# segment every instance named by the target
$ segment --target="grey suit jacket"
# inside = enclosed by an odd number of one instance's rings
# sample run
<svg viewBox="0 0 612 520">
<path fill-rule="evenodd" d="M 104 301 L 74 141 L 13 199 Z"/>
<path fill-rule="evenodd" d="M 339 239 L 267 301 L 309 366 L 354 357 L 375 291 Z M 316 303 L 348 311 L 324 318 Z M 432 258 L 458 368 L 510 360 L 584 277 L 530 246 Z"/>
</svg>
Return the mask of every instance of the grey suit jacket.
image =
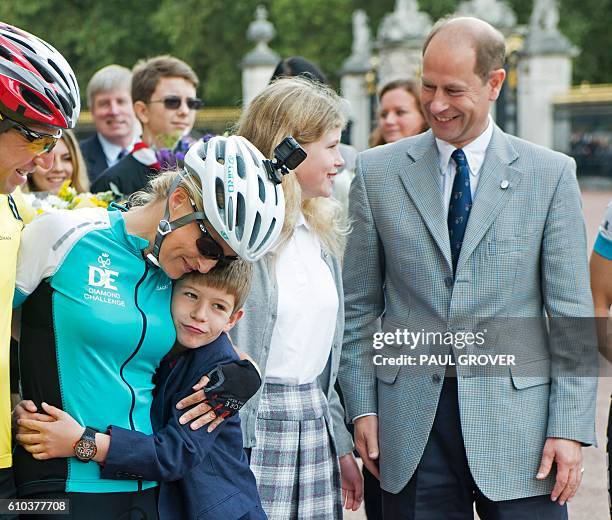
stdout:
<svg viewBox="0 0 612 520">
<path fill-rule="evenodd" d="M 381 486 L 396 494 L 407 484 L 422 456 L 435 415 L 445 367 L 441 366 L 374 365 L 373 353 L 387 358 L 413 354 L 449 354 L 449 345 L 421 345 L 415 349 L 399 344 L 373 351 L 373 334 L 380 330 L 436 331 L 440 332 L 475 331 L 516 318 L 556 317 L 593 316 L 589 284 L 586 237 L 573 159 L 508 135 L 496 127 L 485 157 L 454 280 L 437 150 L 432 131 L 360 153 L 350 196 L 350 213 L 353 223 L 344 261 L 346 327 L 339 377 L 349 420 L 366 413 L 379 414 Z M 492 500 L 505 500 L 550 493 L 554 477 L 541 482 L 535 479 L 546 437 L 569 438 L 589 445 L 595 442 L 594 421 L 596 386 L 595 377 L 550 377 L 550 372 L 563 363 L 565 341 L 538 327 L 525 333 L 520 319 L 512 334 L 499 329 L 484 347 L 465 347 L 464 353 L 519 352 L 518 366 L 501 367 L 492 378 L 468 367 L 457 366 L 460 414 L 465 447 L 471 471 L 481 491 Z"/>
</svg>

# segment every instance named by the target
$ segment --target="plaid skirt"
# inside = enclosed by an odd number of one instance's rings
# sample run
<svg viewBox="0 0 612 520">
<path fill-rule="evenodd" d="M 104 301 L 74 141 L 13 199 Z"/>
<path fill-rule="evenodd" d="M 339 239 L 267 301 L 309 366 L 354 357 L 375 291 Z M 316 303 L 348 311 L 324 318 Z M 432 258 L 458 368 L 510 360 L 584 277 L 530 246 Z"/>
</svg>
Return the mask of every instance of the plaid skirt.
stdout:
<svg viewBox="0 0 612 520">
<path fill-rule="evenodd" d="M 340 469 L 337 454 L 331 433 L 331 422 L 327 400 L 323 392 L 316 383 L 292 386 L 266 383 L 263 389 L 256 424 L 256 445 L 251 452 L 251 468 L 256 478 L 262 505 L 270 520 L 342 520 L 342 514 Z"/>
</svg>

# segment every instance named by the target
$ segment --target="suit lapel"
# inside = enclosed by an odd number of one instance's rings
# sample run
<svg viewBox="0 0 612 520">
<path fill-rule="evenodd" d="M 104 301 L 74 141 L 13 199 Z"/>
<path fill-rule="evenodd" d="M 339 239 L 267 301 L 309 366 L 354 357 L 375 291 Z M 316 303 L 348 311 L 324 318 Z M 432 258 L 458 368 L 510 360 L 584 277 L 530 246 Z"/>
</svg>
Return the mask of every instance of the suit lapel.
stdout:
<svg viewBox="0 0 612 520">
<path fill-rule="evenodd" d="M 420 214 L 431 235 L 445 258 L 448 266 L 452 266 L 451 261 L 450 243 L 442 197 L 441 176 L 439 169 L 437 148 L 432 134 L 430 130 L 418 140 L 408 154 L 408 158 L 413 161 L 401 170 L 400 177 L 409 195 Z"/>
<path fill-rule="evenodd" d="M 495 127 L 480 173 L 480 177 L 469 219 L 457 267 L 458 272 L 479 244 L 496 217 L 508 201 L 521 180 L 521 173 L 509 165 L 517 159 L 518 155 L 505 135 L 499 128 Z"/>
</svg>

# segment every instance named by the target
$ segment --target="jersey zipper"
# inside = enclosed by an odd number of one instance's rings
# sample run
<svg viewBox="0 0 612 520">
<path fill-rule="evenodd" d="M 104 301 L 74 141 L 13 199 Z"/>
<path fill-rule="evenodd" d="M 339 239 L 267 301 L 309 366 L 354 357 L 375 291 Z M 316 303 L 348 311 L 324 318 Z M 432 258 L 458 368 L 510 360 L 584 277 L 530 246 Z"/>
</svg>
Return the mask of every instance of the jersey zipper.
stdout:
<svg viewBox="0 0 612 520">
<path fill-rule="evenodd" d="M 141 315 L 143 324 L 140 338 L 135 349 L 122 365 L 120 371 L 120 376 L 130 391 L 131 397 L 131 403 L 129 417 L 130 426 L 131 430 L 135 430 L 135 426 L 133 416 L 135 405 L 135 394 L 134 390 L 125 377 L 123 372 L 128 363 L 134 358 L 141 348 L 145 338 L 147 327 L 147 320 L 146 315 L 139 305 L 138 300 L 138 291 L 148 274 L 149 266 L 145 261 L 145 271 L 137 283 L 134 290 L 134 299 L 135 305 Z M 142 480 L 138 480 L 138 491 L 142 491 Z"/>
</svg>

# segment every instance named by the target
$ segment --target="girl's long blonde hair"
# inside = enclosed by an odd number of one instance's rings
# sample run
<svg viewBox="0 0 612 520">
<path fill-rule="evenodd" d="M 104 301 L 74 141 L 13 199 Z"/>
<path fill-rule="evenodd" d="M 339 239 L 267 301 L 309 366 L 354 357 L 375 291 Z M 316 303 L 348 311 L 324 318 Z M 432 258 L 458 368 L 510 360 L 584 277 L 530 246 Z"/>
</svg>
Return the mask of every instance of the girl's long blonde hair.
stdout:
<svg viewBox="0 0 612 520">
<path fill-rule="evenodd" d="M 319 139 L 328 131 L 344 127 L 346 122 L 343 112 L 341 98 L 330 88 L 302 77 L 280 78 L 270 84 L 257 96 L 251 102 L 239 120 L 236 133 L 246 138 L 252 143 L 268 158 L 272 158 L 274 149 L 285 137 L 292 135 L 301 145 L 312 143 Z M 283 177 L 282 185 L 286 201 L 285 219 L 279 243 L 284 244 L 292 235 L 301 210 L 308 225 L 318 237 L 326 250 L 338 257 L 342 255 L 347 230 L 342 226 L 341 205 L 333 198 L 317 197 L 302 201 L 300 185 L 294 173 Z"/>
</svg>

